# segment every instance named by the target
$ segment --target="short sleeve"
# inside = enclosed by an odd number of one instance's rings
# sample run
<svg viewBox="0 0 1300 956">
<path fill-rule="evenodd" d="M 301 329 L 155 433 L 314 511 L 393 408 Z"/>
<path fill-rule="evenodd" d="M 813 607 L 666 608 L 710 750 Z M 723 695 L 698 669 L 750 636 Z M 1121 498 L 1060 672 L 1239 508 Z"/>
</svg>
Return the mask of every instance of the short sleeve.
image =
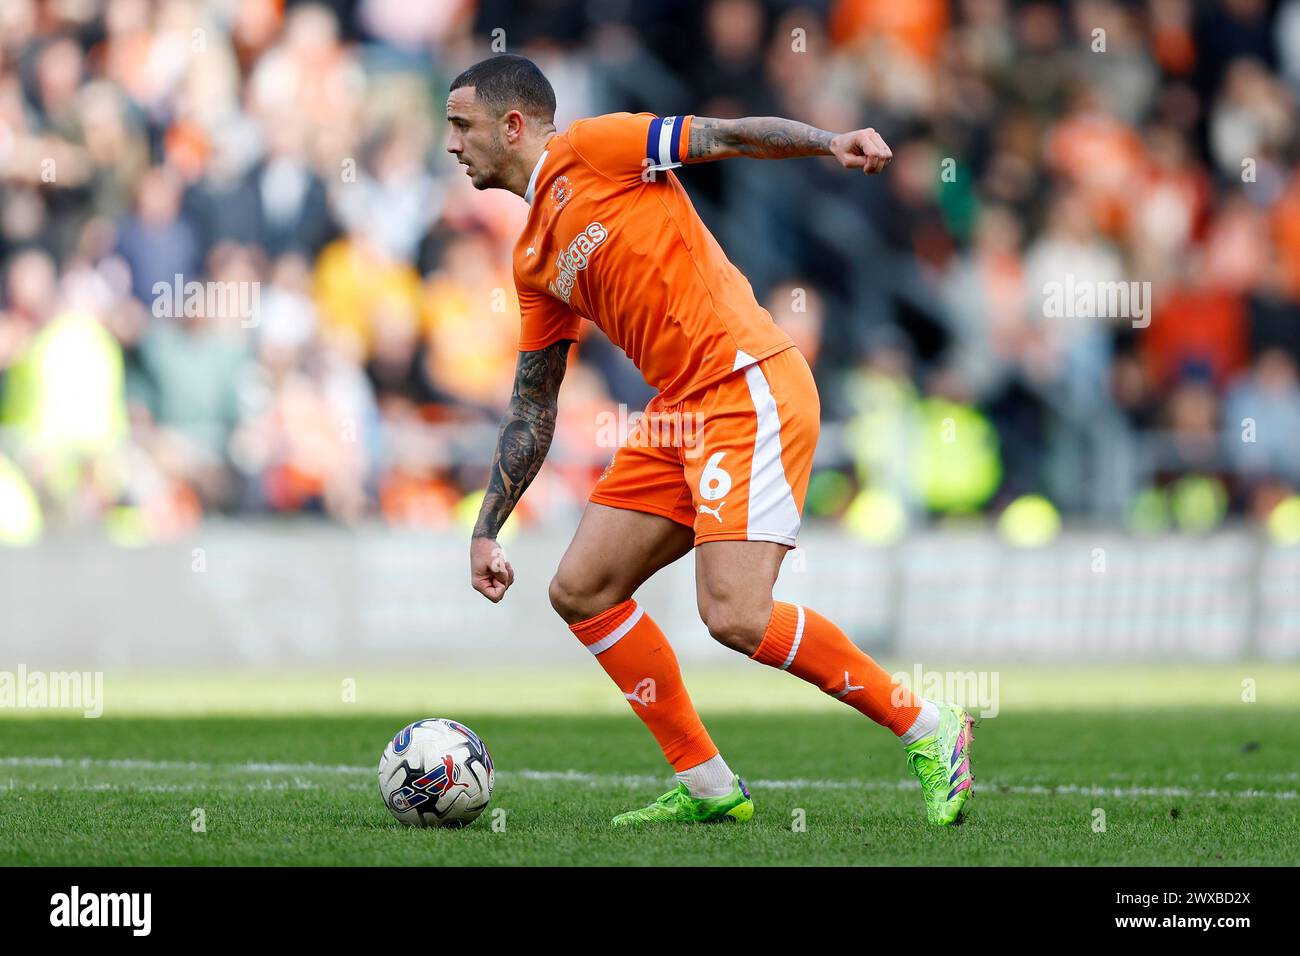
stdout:
<svg viewBox="0 0 1300 956">
<path fill-rule="evenodd" d="M 561 302 L 553 297 L 522 286 L 517 286 L 521 317 L 521 328 L 518 349 L 522 351 L 534 351 L 564 339 L 577 340 L 582 319 Z"/>
<path fill-rule="evenodd" d="M 580 120 L 572 124 L 568 132 L 569 143 L 584 161 L 606 177 L 618 181 L 632 181 L 641 178 L 646 169 L 667 170 L 681 165 L 687 153 L 691 115 L 659 117 L 649 113 L 634 114 L 621 112 Z"/>
</svg>

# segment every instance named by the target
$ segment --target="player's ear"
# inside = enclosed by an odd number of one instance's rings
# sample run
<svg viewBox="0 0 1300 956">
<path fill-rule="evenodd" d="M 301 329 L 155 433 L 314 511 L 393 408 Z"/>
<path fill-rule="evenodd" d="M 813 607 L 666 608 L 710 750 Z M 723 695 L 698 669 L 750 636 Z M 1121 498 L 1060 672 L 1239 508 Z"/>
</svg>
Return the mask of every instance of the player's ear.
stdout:
<svg viewBox="0 0 1300 956">
<path fill-rule="evenodd" d="M 510 110 L 503 116 L 507 141 L 512 144 L 518 142 L 522 136 L 526 127 L 526 119 L 520 110 Z"/>
</svg>

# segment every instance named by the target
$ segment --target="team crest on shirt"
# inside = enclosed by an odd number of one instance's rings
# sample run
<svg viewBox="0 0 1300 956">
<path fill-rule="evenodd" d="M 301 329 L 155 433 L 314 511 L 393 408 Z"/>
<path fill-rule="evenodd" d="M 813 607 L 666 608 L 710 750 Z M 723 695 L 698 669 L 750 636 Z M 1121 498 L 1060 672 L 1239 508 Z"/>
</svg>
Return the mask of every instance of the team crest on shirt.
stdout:
<svg viewBox="0 0 1300 956">
<path fill-rule="evenodd" d="M 573 188 L 571 183 L 566 175 L 560 175 L 554 180 L 550 192 L 551 198 L 556 205 L 557 211 L 563 208 L 573 195 Z"/>
</svg>

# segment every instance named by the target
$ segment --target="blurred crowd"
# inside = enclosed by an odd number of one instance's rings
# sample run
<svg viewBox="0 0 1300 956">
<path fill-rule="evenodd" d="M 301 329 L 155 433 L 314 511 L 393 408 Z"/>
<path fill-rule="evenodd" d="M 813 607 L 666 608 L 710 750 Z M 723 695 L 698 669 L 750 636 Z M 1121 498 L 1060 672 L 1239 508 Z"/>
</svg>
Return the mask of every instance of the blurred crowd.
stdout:
<svg viewBox="0 0 1300 956">
<path fill-rule="evenodd" d="M 1262 520 L 1300 489 L 1300 0 L 662 0 L 655 2 L 444 0 L 3 0 L 0 4 L 0 542 L 23 543 L 55 529 L 98 526 L 126 544 L 184 535 L 208 514 L 311 515 L 439 529 L 472 522 L 513 376 L 518 319 L 509 256 L 527 207 L 505 191 L 477 192 L 443 149 L 446 84 L 466 65 L 502 49 L 534 57 L 557 89 L 558 122 L 620 109 L 721 116 L 782 115 L 834 130 L 874 126 L 896 151 L 887 175 L 866 181 L 825 160 L 720 163 L 677 170 L 707 222 L 815 367 L 826 421 L 807 511 L 881 540 L 917 522 L 993 515 L 1028 496 L 1062 514 L 1148 527 L 1206 528 L 1234 514 Z M 612 450 L 597 443 L 603 416 L 641 408 L 651 394 L 625 356 L 588 323 L 565 383 L 553 455 L 519 510 L 521 524 L 577 510 Z M 1049 289 L 1111 286 L 1150 283 L 1118 315 L 1049 308 Z"/>
</svg>

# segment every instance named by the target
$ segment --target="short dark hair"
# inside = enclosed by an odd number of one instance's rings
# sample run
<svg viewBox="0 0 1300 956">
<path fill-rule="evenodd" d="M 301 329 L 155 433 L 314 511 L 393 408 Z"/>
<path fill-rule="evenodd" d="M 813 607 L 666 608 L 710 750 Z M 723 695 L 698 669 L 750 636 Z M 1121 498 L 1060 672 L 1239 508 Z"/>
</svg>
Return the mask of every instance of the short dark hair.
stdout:
<svg viewBox="0 0 1300 956">
<path fill-rule="evenodd" d="M 518 109 L 548 123 L 553 122 L 556 105 L 554 90 L 542 71 L 529 59 L 515 54 L 501 54 L 477 63 L 460 73 L 451 83 L 450 90 L 473 86 L 478 100 L 491 109 L 499 116 L 511 109 Z"/>
</svg>

